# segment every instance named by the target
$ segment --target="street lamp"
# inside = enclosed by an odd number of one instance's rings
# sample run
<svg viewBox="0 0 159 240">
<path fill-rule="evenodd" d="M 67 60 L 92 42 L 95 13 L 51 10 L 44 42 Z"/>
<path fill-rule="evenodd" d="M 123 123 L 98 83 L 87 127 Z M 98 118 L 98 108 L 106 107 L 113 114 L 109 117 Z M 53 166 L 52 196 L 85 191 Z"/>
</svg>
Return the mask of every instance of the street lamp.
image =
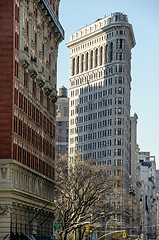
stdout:
<svg viewBox="0 0 159 240">
<path fill-rule="evenodd" d="M 116 222 L 116 220 L 111 218 L 106 222 L 105 229 L 107 233 L 107 231 L 108 223 L 112 221 Z M 110 233 L 111 235 L 111 232 Z M 109 234 L 109 233 L 108 232 L 108 234 Z M 107 240 L 107 237 L 106 238 Z"/>
<path fill-rule="evenodd" d="M 106 223 L 106 229 L 107 231 L 107 226 L 110 221 L 112 221 L 116 222 L 116 220 L 111 218 L 112 219 L 109 219 Z"/>
</svg>

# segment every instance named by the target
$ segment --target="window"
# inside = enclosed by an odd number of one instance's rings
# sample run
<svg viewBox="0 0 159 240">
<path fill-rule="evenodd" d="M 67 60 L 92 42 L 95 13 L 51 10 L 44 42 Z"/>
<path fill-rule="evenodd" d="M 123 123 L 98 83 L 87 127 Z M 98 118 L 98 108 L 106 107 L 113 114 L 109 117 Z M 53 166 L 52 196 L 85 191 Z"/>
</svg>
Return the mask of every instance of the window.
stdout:
<svg viewBox="0 0 159 240">
<path fill-rule="evenodd" d="M 43 104 L 43 90 L 40 90 L 40 103 Z"/>
<path fill-rule="evenodd" d="M 86 58 L 85 65 L 86 63 L 85 68 L 86 72 L 88 69 L 88 51 L 86 54 Z"/>
<path fill-rule="evenodd" d="M 118 128 L 118 135 L 121 135 L 121 128 Z"/>
<path fill-rule="evenodd" d="M 19 76 L 19 62 L 15 60 L 15 77 L 18 78 Z"/>
<path fill-rule="evenodd" d="M 36 97 L 36 82 L 34 80 L 33 83 L 32 88 L 33 88 L 32 92 L 35 97 Z"/>
<path fill-rule="evenodd" d="M 103 47 L 101 47 L 100 50 L 100 61 L 99 65 L 102 65 L 103 61 Z"/>
<path fill-rule="evenodd" d="M 106 45 L 105 50 L 105 63 L 109 62 L 108 61 L 108 45 Z"/>
<path fill-rule="evenodd" d="M 118 118 L 118 125 L 121 125 L 121 118 Z"/>
<path fill-rule="evenodd" d="M 50 99 L 47 95 L 47 110 L 50 111 Z"/>
<path fill-rule="evenodd" d="M 122 78 L 123 77 L 119 76 L 118 81 L 119 84 L 122 84 Z"/>
<path fill-rule="evenodd" d="M 121 145 L 121 139 L 119 139 L 121 138 L 117 139 L 117 145 Z"/>
<path fill-rule="evenodd" d="M 18 91 L 15 87 L 14 92 L 14 104 L 18 105 Z"/>
<path fill-rule="evenodd" d="M 76 72 L 78 75 L 79 71 L 79 57 L 78 55 L 77 60 Z"/>
<path fill-rule="evenodd" d="M 19 24 L 19 8 L 16 4 L 15 7 L 15 19 Z"/>
<path fill-rule="evenodd" d="M 61 151 L 62 146 L 60 144 L 58 147 L 59 152 L 60 151 Z"/>
<path fill-rule="evenodd" d="M 117 155 L 120 156 L 121 156 L 121 149 L 117 149 Z"/>
<path fill-rule="evenodd" d="M 75 58 L 73 58 L 72 63 L 72 77 L 75 73 Z"/>
<path fill-rule="evenodd" d="M 94 68 L 93 67 L 93 49 L 90 54 L 90 69 Z"/>
<path fill-rule="evenodd" d="M 121 65 L 119 67 L 119 72 L 122 73 L 123 71 L 123 69 Z"/>
<path fill-rule="evenodd" d="M 118 94 L 122 94 L 122 88 L 120 86 L 118 89 Z"/>
<path fill-rule="evenodd" d="M 111 42 L 110 47 L 110 57 L 109 61 L 110 63 L 113 59 L 113 42 Z"/>
<path fill-rule="evenodd" d="M 82 53 L 81 60 L 81 72 L 85 71 L 84 70 L 84 55 Z"/>
<path fill-rule="evenodd" d="M 62 126 L 62 122 L 60 120 L 58 123 L 58 126 Z"/>
<path fill-rule="evenodd" d="M 96 49 L 95 52 L 95 67 L 99 66 L 98 65 L 98 49 Z"/>
<path fill-rule="evenodd" d="M 19 50 L 19 36 L 15 31 L 15 49 Z"/>
<path fill-rule="evenodd" d="M 60 130 L 59 128 L 58 133 L 61 134 L 62 132 L 61 128 Z"/>
<path fill-rule="evenodd" d="M 118 98 L 118 104 L 122 104 L 122 98 Z"/>
</svg>

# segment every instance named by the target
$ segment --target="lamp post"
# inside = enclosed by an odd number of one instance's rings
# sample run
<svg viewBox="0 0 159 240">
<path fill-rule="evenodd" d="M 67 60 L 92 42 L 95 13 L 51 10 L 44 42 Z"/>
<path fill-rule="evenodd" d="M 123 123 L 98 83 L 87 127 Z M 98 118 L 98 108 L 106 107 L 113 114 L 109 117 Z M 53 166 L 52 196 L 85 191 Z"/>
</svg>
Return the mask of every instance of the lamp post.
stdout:
<svg viewBox="0 0 159 240">
<path fill-rule="evenodd" d="M 107 233 L 108 223 L 112 221 L 116 222 L 116 220 L 111 218 L 112 219 L 110 219 L 106 222 L 105 229 Z M 111 231 L 110 234 L 111 236 Z M 106 238 L 107 240 L 107 235 Z M 108 232 L 108 234 L 109 234 L 109 233 Z"/>
</svg>

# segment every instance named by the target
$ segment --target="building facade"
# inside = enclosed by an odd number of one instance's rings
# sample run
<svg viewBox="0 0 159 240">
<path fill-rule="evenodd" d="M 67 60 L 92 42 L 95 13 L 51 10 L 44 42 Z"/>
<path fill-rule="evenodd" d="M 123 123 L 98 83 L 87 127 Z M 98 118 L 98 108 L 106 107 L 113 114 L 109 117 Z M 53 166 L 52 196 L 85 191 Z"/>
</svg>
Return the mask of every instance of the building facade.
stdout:
<svg viewBox="0 0 159 240">
<path fill-rule="evenodd" d="M 68 148 L 69 130 L 69 99 L 67 96 L 67 90 L 63 85 L 60 89 L 59 87 L 59 94 L 58 99 L 56 105 L 56 153 L 57 157 L 59 157 L 66 154 L 68 155 Z"/>
<path fill-rule="evenodd" d="M 127 184 L 129 180 L 130 168 L 130 102 L 131 80 L 130 69 L 131 71 L 131 50 L 135 45 L 135 40 L 131 24 L 129 23 L 126 15 L 117 12 L 95 22 L 79 30 L 71 36 L 71 39 L 67 46 L 70 50 L 70 90 L 69 94 L 70 98 L 69 123 L 69 148 L 70 164 L 73 164 L 73 158 L 74 154 L 77 150 L 82 152 L 82 156 L 83 160 L 93 159 L 96 165 L 108 164 L 111 169 L 109 173 L 117 176 L 121 175 L 125 176 Z M 125 221 L 129 224 L 129 218 L 125 215 Z"/>
<path fill-rule="evenodd" d="M 131 161 L 130 170 L 131 174 L 130 183 L 131 184 L 129 190 L 132 205 L 130 209 L 131 214 L 130 221 L 130 230 L 131 228 L 130 234 L 136 236 L 137 236 L 139 232 L 137 228 L 135 227 L 140 225 L 140 183 L 139 185 L 140 179 L 140 170 L 138 156 L 139 149 L 137 143 L 137 123 L 138 117 L 136 113 L 132 116 L 130 118 L 131 123 L 130 127 L 131 135 Z"/>
<path fill-rule="evenodd" d="M 141 197 L 141 201 L 143 202 L 141 212 L 143 221 L 143 225 L 141 226 L 143 230 L 144 237 L 146 240 L 151 239 L 156 239 L 157 237 L 157 203 L 156 184 L 156 164 L 155 157 L 150 155 L 150 152 L 139 152 L 139 162 L 141 166 L 141 174 L 143 194 Z"/>
<path fill-rule="evenodd" d="M 157 203 L 157 236 L 159 236 L 159 170 L 156 170 L 156 189 Z"/>
<path fill-rule="evenodd" d="M 54 196 L 55 150 L 55 144 L 56 109 L 55 104 L 57 98 L 56 84 L 57 58 L 58 46 L 60 42 L 64 37 L 64 31 L 58 19 L 59 5 L 60 0 L 0 0 L 0 53 L 0 147 L 0 206 L 1 210 L 0 221 L 0 237 L 2 240 L 5 235 L 10 234 L 13 238 L 17 236 L 21 237 L 26 234 L 47 235 L 52 234 L 53 229 L 52 220 L 53 222 Z"/>
</svg>

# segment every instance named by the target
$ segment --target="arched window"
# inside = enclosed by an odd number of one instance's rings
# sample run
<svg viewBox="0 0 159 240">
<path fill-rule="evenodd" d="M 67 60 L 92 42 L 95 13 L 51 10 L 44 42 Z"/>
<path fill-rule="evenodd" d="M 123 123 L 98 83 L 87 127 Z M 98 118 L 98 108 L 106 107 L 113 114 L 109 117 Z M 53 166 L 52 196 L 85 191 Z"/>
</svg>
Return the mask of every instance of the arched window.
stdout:
<svg viewBox="0 0 159 240">
<path fill-rule="evenodd" d="M 113 42 L 111 42 L 110 45 L 110 57 L 109 61 L 110 63 L 113 59 Z"/>
<path fill-rule="evenodd" d="M 81 72 L 85 71 L 84 70 L 84 54 L 82 54 L 81 59 Z"/>
<path fill-rule="evenodd" d="M 102 65 L 103 63 L 103 47 L 101 47 L 100 50 L 100 61 L 99 65 Z"/>
<path fill-rule="evenodd" d="M 99 66 L 98 65 L 98 49 L 96 49 L 95 52 L 95 67 Z"/>
<path fill-rule="evenodd" d="M 94 68 L 93 67 L 93 49 L 90 54 L 90 69 Z"/>
<path fill-rule="evenodd" d="M 86 72 L 88 69 L 88 51 L 86 54 L 85 67 Z"/>
<path fill-rule="evenodd" d="M 79 57 L 78 55 L 77 59 L 76 72 L 77 75 L 79 72 Z"/>
<path fill-rule="evenodd" d="M 108 45 L 106 45 L 105 50 L 105 63 L 108 63 Z"/>
<path fill-rule="evenodd" d="M 73 58 L 72 63 L 72 77 L 75 73 L 75 58 Z"/>
</svg>

